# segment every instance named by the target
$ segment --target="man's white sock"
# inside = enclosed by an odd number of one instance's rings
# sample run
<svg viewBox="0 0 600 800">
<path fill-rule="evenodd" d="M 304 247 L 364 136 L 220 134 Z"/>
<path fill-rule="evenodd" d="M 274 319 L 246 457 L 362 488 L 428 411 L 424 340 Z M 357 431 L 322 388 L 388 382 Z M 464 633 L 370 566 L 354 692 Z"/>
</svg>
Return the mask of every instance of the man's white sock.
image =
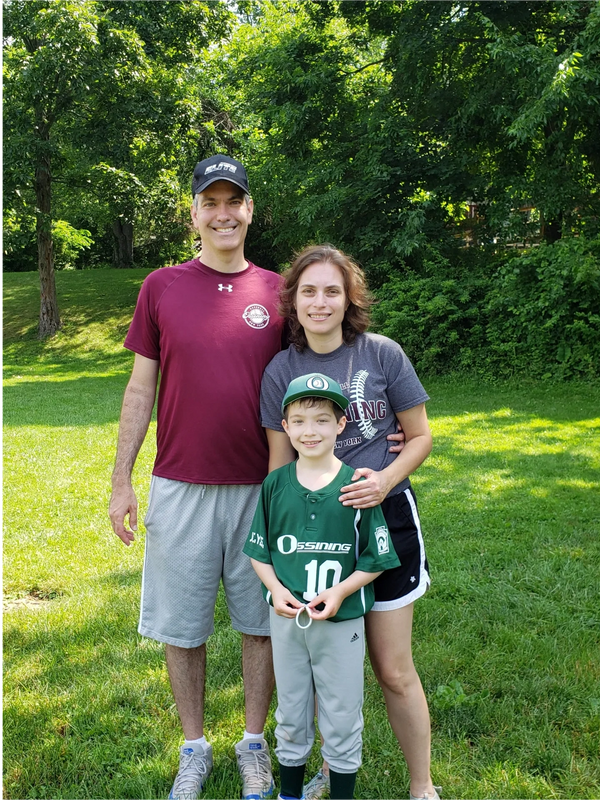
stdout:
<svg viewBox="0 0 600 800">
<path fill-rule="evenodd" d="M 250 739 L 264 739 L 264 731 L 259 733 L 249 733 L 246 729 L 243 736 L 243 740 Z"/>
<path fill-rule="evenodd" d="M 201 745 L 205 751 L 208 747 L 208 743 L 204 735 L 198 739 L 190 740 L 185 739 L 184 746 L 197 745 Z"/>
</svg>

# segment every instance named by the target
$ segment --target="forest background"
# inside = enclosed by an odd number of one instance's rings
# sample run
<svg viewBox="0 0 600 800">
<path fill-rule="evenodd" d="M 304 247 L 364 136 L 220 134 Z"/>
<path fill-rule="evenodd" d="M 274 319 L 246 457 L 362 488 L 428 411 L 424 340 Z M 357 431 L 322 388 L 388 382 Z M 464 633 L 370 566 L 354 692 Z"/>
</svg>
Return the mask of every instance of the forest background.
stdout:
<svg viewBox="0 0 600 800">
<path fill-rule="evenodd" d="M 420 373 L 429 374 L 466 371 L 495 378 L 524 373 L 534 377 L 597 379 L 600 368 L 600 6 L 598 2 L 229 2 L 6 2 L 4 6 L 4 270 L 40 272 L 42 302 L 36 332 L 43 338 L 62 326 L 54 269 L 157 268 L 189 259 L 195 252 L 189 220 L 190 178 L 195 162 L 218 151 L 240 158 L 248 169 L 257 214 L 248 239 L 248 257 L 265 268 L 280 269 L 308 242 L 328 240 L 353 255 L 364 267 L 377 298 L 374 328 L 402 342 Z"/>
</svg>

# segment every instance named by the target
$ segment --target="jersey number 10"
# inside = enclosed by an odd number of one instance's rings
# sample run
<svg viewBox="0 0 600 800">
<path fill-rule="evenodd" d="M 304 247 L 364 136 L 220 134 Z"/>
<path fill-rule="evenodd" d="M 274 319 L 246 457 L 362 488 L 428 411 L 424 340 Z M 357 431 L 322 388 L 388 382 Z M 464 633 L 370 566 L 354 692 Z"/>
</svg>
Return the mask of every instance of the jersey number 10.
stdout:
<svg viewBox="0 0 600 800">
<path fill-rule="evenodd" d="M 338 584 L 342 574 L 342 566 L 340 562 L 336 560 L 326 560 L 318 567 L 318 561 L 315 559 L 306 564 L 305 569 L 308 573 L 307 582 L 307 588 L 302 597 L 309 602 L 314 599 L 317 595 L 329 588 Z M 334 573 L 330 582 L 329 580 L 329 572 Z"/>
</svg>

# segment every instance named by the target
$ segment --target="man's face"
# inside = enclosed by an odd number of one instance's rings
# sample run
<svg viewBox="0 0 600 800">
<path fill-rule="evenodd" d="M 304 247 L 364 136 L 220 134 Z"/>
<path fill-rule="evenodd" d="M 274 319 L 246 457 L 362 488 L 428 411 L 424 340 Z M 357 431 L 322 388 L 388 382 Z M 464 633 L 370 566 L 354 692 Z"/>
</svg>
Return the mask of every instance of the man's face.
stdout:
<svg viewBox="0 0 600 800">
<path fill-rule="evenodd" d="M 252 220 L 253 205 L 252 200 L 245 202 L 243 191 L 233 183 L 225 180 L 217 181 L 206 188 L 202 193 L 198 194 L 191 208 L 192 221 L 201 238 L 203 250 L 216 251 L 230 251 L 243 246 L 246 237 L 248 226 Z"/>
</svg>

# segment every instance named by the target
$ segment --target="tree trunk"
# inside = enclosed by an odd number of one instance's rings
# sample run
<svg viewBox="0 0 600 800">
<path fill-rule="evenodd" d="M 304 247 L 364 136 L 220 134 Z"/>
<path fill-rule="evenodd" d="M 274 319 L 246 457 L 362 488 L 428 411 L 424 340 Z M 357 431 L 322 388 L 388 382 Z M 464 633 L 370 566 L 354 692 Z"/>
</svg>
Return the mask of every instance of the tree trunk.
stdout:
<svg viewBox="0 0 600 800">
<path fill-rule="evenodd" d="M 49 155 L 43 155 L 37 165 L 35 174 L 36 212 L 36 227 L 41 300 L 38 330 L 38 337 L 42 339 L 55 334 L 61 326 L 57 300 L 54 265 L 52 234 L 51 201 L 51 180 L 50 159 Z"/>
<path fill-rule="evenodd" d="M 112 225 L 113 237 L 113 263 L 114 267 L 120 269 L 133 267 L 133 224 L 124 220 L 123 218 L 116 218 Z"/>
<path fill-rule="evenodd" d="M 561 239 L 562 235 L 562 213 L 559 213 L 558 215 L 550 220 L 546 220 L 543 214 L 540 215 L 541 219 L 540 231 L 542 240 L 550 244 L 551 244 Z"/>
</svg>

